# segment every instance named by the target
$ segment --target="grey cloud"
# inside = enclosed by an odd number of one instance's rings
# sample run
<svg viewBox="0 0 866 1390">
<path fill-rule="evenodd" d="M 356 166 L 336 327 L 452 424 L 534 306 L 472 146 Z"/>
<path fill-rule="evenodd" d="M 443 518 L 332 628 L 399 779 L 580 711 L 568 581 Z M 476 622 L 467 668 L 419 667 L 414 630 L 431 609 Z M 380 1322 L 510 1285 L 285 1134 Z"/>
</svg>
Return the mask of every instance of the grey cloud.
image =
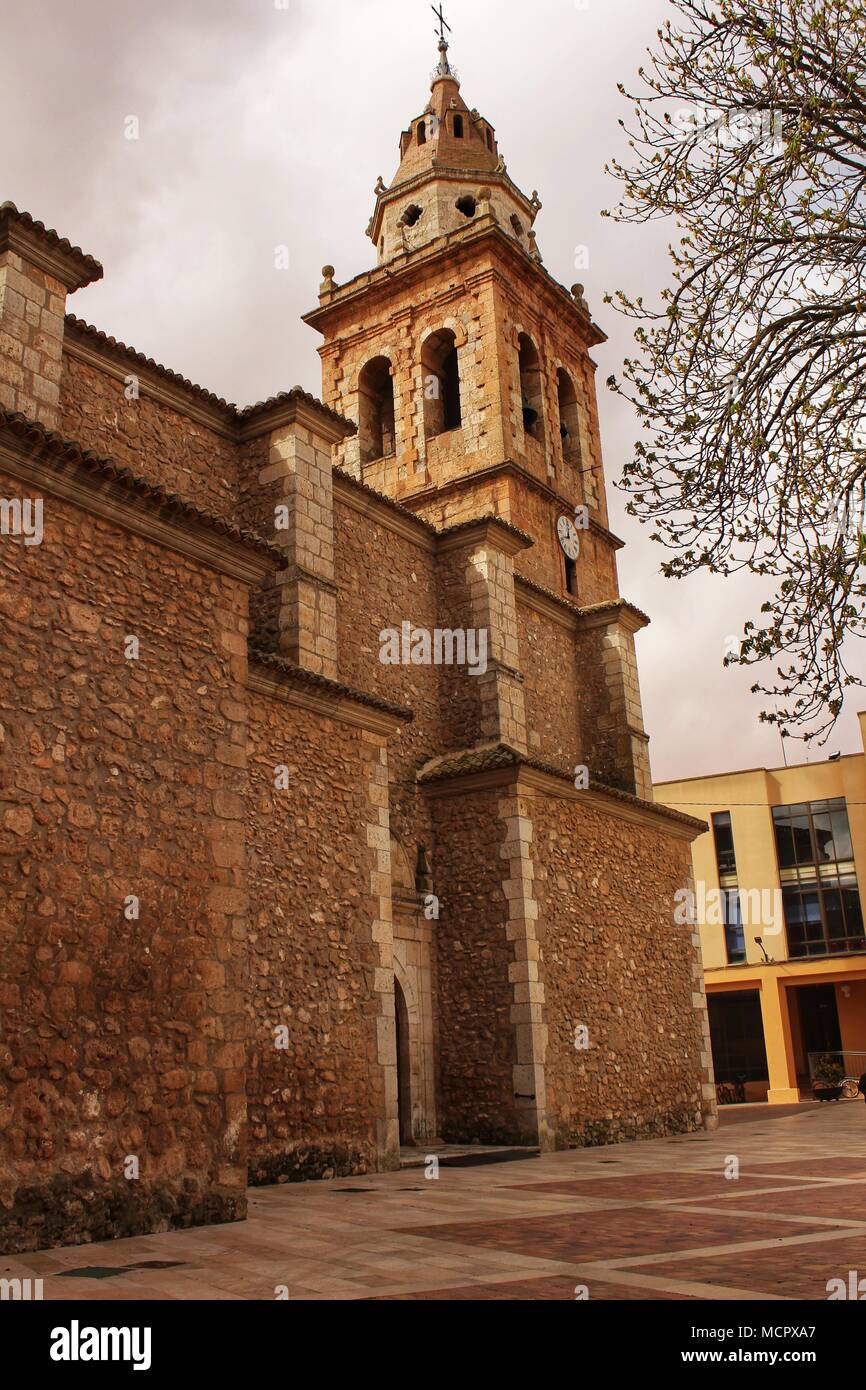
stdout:
<svg viewBox="0 0 866 1390">
<path fill-rule="evenodd" d="M 4 76 L 0 97 L 0 198 L 10 198 L 105 262 L 106 279 L 72 298 L 74 312 L 218 393 L 243 404 L 298 382 L 314 392 L 321 388 L 316 337 L 299 319 L 314 304 L 323 263 L 332 262 L 343 280 L 373 264 L 373 249 L 364 234 L 378 173 L 390 180 L 396 167 L 398 132 L 426 103 L 437 47 L 429 8 L 396 0 L 311 0 L 278 10 L 273 0 L 222 0 L 218 3 L 32 0 L 27 6 L 7 6 L 3 22 Z M 590 0 L 586 11 L 570 0 L 477 0 L 451 6 L 452 54 L 468 101 L 492 120 L 513 178 L 540 193 L 539 243 L 551 274 L 568 285 L 579 279 L 610 342 L 597 352 L 602 425 L 614 527 L 629 544 L 619 559 L 623 592 L 657 620 L 637 641 L 654 772 L 660 778 L 781 761 L 778 734 L 760 725 L 749 672 L 722 670 L 723 641 L 755 607 L 748 584 L 703 580 L 676 585 L 659 577 L 660 551 L 628 516 L 612 484 L 637 434 L 636 421 L 602 384 L 630 348 L 629 327 L 601 304 L 604 291 L 618 286 L 653 294 L 668 276 L 665 228 L 622 228 L 599 218 L 618 193 L 602 166 L 623 144 L 617 120 L 628 113 L 615 84 L 631 81 L 669 8 L 666 0 Z M 831 748 L 857 748 L 856 695 Z M 123 140 L 123 119 L 133 113 L 142 121 L 139 142 Z M 274 247 L 289 247 L 290 269 L 274 270 Z M 589 269 L 574 270 L 575 246 L 589 246 Z"/>
</svg>

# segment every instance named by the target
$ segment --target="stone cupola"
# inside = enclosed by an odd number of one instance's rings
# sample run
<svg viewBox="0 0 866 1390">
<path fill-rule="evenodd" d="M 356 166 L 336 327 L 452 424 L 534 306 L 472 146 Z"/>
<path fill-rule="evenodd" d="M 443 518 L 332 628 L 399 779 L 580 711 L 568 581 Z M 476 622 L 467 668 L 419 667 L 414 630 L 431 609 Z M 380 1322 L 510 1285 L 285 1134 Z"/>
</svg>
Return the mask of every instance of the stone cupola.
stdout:
<svg viewBox="0 0 866 1390">
<path fill-rule="evenodd" d="M 532 226 L 541 205 L 535 192 L 530 199 L 512 182 L 498 148 L 494 128 L 477 110 L 469 108 L 462 96 L 459 79 L 448 59 L 448 42 L 443 37 L 439 44 L 440 60 L 432 75 L 430 101 L 400 135 L 400 165 L 389 187 L 379 178 L 376 188 L 377 203 L 367 231 L 376 246 L 380 265 L 419 250 L 437 239 L 470 225 L 479 212 L 491 212 L 503 228 L 531 254 L 538 258 Z"/>
</svg>

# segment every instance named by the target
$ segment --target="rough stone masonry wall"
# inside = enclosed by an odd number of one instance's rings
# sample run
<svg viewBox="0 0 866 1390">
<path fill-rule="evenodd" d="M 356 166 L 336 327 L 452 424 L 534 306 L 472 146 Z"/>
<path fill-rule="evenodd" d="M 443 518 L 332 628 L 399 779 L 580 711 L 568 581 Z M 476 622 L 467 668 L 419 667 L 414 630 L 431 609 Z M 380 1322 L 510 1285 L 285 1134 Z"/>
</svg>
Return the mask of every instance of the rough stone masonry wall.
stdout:
<svg viewBox="0 0 866 1390">
<path fill-rule="evenodd" d="M 583 737 L 580 725 L 578 691 L 583 677 L 577 663 L 573 633 L 527 606 L 518 605 L 520 664 L 524 679 L 524 696 L 528 747 L 531 754 L 571 774 L 576 765 L 583 763 Z"/>
<path fill-rule="evenodd" d="M 432 631 L 440 621 L 433 553 L 373 521 L 335 496 L 335 573 L 339 591 L 337 606 L 339 667 L 340 680 L 413 711 L 415 717 L 394 736 L 389 747 L 389 769 L 391 781 L 391 829 L 404 849 L 413 868 L 416 844 L 430 845 L 431 833 L 428 810 L 414 783 L 418 768 L 442 751 L 444 733 L 441 712 L 441 670 L 435 666 L 383 665 L 379 659 L 379 632 L 386 628 L 399 628 L 404 619 Z"/>
<path fill-rule="evenodd" d="M 124 381 L 98 369 L 65 352 L 60 387 L 59 431 L 66 437 L 128 468 L 149 482 L 162 487 L 198 507 L 237 523 L 238 464 L 236 446 L 218 433 L 151 398 L 142 386 L 138 399 L 126 399 Z M 128 375 L 135 376 L 138 368 L 130 361 Z"/>
<path fill-rule="evenodd" d="M 625 790 L 634 790 L 634 770 L 630 760 L 630 739 L 622 716 L 614 710 L 612 693 L 607 679 L 604 658 L 604 626 L 597 626 L 578 631 L 575 637 L 575 658 L 580 675 L 577 692 L 578 717 L 585 736 L 582 762 L 588 766 L 590 778 L 608 786 Z"/>
<path fill-rule="evenodd" d="M 245 1213 L 244 979 L 246 891 L 243 834 L 246 740 L 244 692 L 247 591 L 239 583 L 46 497 L 44 541 L 28 549 L 11 536 L 0 540 L 0 1250 L 23 1250 L 242 1217 Z M 140 639 L 139 659 L 126 660 L 123 643 L 130 634 Z M 127 917 L 130 894 L 140 899 L 139 918 Z M 4 477 L 1 495 L 18 496 L 18 486 Z"/>
<path fill-rule="evenodd" d="M 269 436 L 265 434 L 243 443 L 238 450 L 239 482 L 239 497 L 234 517 L 235 524 L 272 542 L 278 542 L 280 538 L 275 530 L 277 506 L 284 501 L 285 487 L 282 477 L 270 476 L 264 484 L 261 480 L 269 465 Z M 250 594 L 250 639 L 252 644 L 277 653 L 280 649 L 281 570 L 276 569 L 267 575 Z"/>
<path fill-rule="evenodd" d="M 386 1111 L 386 1079 L 377 1050 L 382 1001 L 375 974 L 382 964 L 375 928 L 379 906 L 370 873 L 378 872 L 378 848 L 369 844 L 367 827 L 378 821 L 375 784 L 387 803 L 387 773 L 382 774 L 379 743 L 365 732 L 256 692 L 251 704 L 251 789 L 248 824 L 250 895 L 250 1022 L 248 1076 L 251 1183 L 307 1179 L 373 1171 L 377 1162 L 377 1125 Z M 273 778 L 278 764 L 288 767 L 289 788 L 277 791 Z M 274 1029 L 288 1029 L 280 1049 Z"/>
<path fill-rule="evenodd" d="M 0 407 L 38 421 L 51 430 L 58 428 L 61 365 L 66 287 L 52 276 L 25 261 L 9 249 L 0 253 Z"/>
<path fill-rule="evenodd" d="M 534 890 L 539 906 L 538 932 L 542 945 L 548 1038 L 546 1072 L 548 1108 L 558 1147 L 582 1146 L 698 1129 L 702 1123 L 705 1000 L 700 987 L 700 964 L 690 927 L 674 923 L 674 892 L 688 883 L 691 863 L 688 841 L 599 810 L 579 800 L 538 796 L 533 803 Z M 589 1050 L 575 1048 L 575 1026 L 589 1028 Z"/>
<path fill-rule="evenodd" d="M 499 790 L 431 798 L 435 829 L 434 881 L 444 885 L 436 938 L 439 1021 L 439 1110 L 441 1133 L 446 1142 L 512 1143 L 525 1138 L 520 1132 L 514 1101 L 514 1067 L 518 1059 L 511 1015 L 514 993 L 508 977 L 515 951 L 505 932 L 509 914 L 503 884 L 507 871 L 504 855 L 507 828 L 498 815 Z"/>
<path fill-rule="evenodd" d="M 438 558 L 436 572 L 438 625 L 443 628 L 487 631 L 487 671 L 482 675 L 469 675 L 466 667 L 440 667 L 439 690 L 443 708 L 442 729 L 438 753 L 469 748 L 484 738 L 483 707 L 485 694 L 490 690 L 490 703 L 494 700 L 496 675 L 486 580 L 476 570 L 471 548 L 447 551 Z"/>
</svg>

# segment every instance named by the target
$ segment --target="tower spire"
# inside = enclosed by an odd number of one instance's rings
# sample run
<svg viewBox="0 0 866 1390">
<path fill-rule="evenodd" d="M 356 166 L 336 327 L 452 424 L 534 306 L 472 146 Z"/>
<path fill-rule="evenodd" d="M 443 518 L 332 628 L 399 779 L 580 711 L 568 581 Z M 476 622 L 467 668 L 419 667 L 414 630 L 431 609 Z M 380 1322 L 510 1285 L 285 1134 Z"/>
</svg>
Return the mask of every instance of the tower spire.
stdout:
<svg viewBox="0 0 866 1390">
<path fill-rule="evenodd" d="M 458 78 L 456 73 L 449 64 L 448 55 L 449 43 L 445 32 L 451 33 L 451 28 L 445 19 L 441 3 L 438 8 L 431 4 L 431 8 L 438 22 L 435 32 L 439 39 L 438 47 L 440 56 L 438 65 L 433 74 L 433 82 L 444 79 L 450 79 L 456 82 Z"/>
</svg>

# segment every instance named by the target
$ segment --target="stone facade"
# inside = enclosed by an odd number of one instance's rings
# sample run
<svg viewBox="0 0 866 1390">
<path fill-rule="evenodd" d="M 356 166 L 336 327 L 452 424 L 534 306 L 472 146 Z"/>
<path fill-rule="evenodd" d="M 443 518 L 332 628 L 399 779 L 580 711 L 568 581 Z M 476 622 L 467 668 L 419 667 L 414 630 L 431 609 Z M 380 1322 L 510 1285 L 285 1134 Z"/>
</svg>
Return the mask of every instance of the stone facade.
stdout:
<svg viewBox="0 0 866 1390">
<path fill-rule="evenodd" d="M 401 1142 L 434 1146 L 443 1139 L 569 1146 L 693 1128 L 714 1119 L 700 965 L 691 933 L 674 925 L 673 892 L 686 881 L 696 821 L 652 805 L 633 636 L 648 620 L 620 597 L 607 514 L 590 348 L 601 340 L 578 288 L 569 293 L 543 269 L 532 225 L 540 204 L 510 183 L 489 123 L 465 106 L 444 52 L 429 106 L 402 135 L 399 176 L 380 191 L 371 227 L 378 267 L 341 286 L 328 266 L 310 324 L 322 334 L 324 404 L 296 389 L 242 411 L 65 313 L 65 295 L 102 273 L 97 262 L 7 203 L 0 213 L 0 1247 L 8 1251 L 244 1216 L 246 1184 L 325 1177 L 396 1166 Z M 565 517 L 577 524 L 580 550 L 568 564 L 557 535 Z M 44 524 L 39 538 L 15 525 L 38 500 Z"/>
</svg>

